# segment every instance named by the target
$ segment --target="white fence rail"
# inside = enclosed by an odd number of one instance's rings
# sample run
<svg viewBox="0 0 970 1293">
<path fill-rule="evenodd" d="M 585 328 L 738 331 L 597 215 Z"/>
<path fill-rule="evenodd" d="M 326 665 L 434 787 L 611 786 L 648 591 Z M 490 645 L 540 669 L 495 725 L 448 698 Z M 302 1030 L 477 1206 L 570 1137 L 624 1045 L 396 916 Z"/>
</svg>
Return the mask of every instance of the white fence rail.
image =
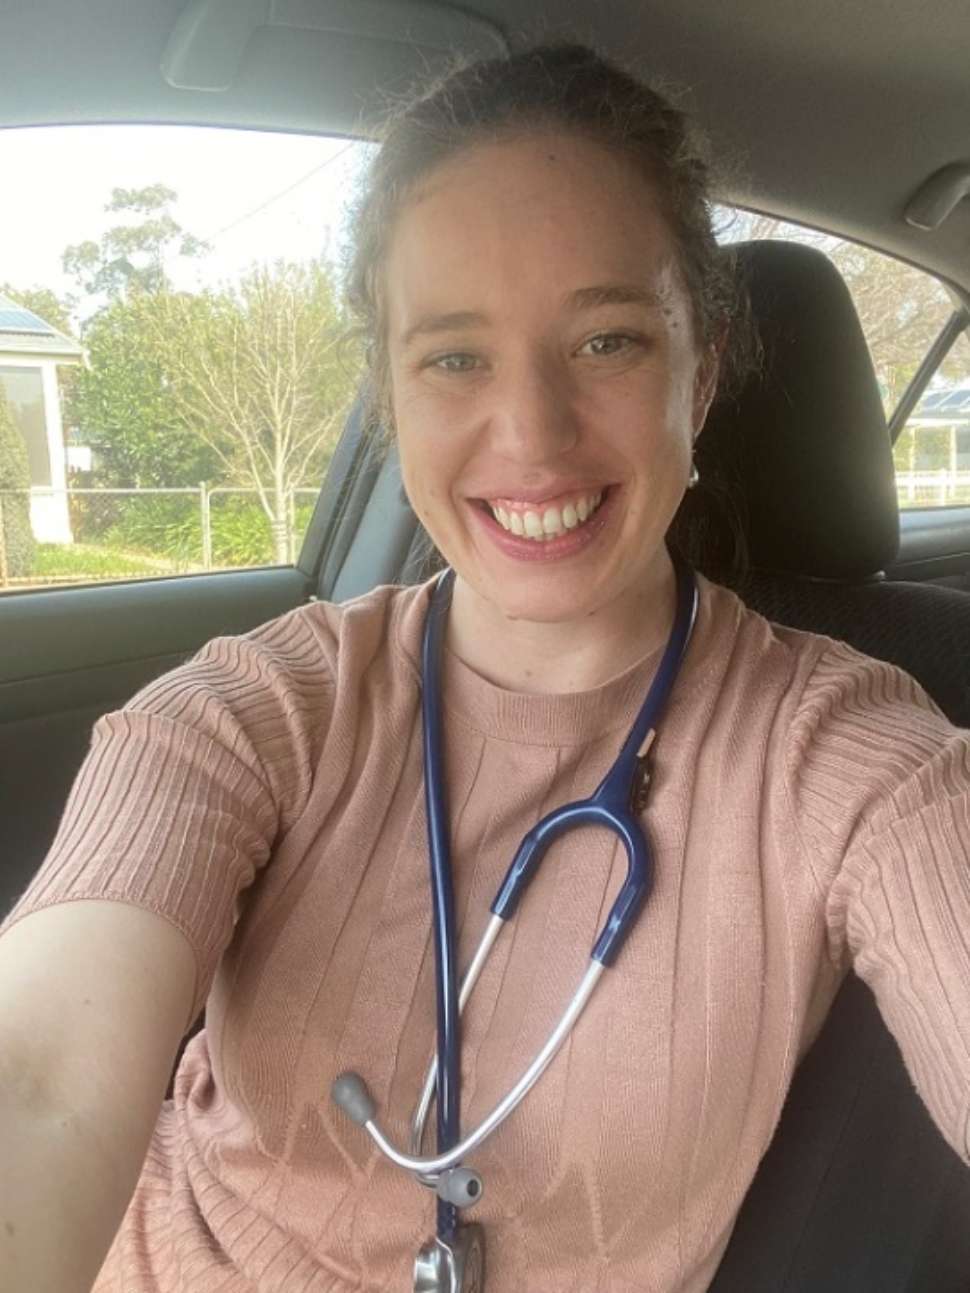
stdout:
<svg viewBox="0 0 970 1293">
<path fill-rule="evenodd" d="M 203 571 L 213 569 L 212 499 L 220 495 L 247 496 L 258 499 L 258 489 L 217 485 L 201 482 L 195 487 L 67 488 L 41 488 L 0 491 L 0 588 L 12 583 L 25 584 L 33 581 L 22 579 L 13 580 L 9 577 L 4 501 L 19 497 L 34 502 L 40 498 L 58 498 L 66 502 L 75 497 L 106 499 L 114 497 L 132 497 L 181 496 L 197 499 L 200 523 L 201 543 L 200 560 Z M 284 548 L 289 562 L 295 562 L 302 535 L 297 533 L 296 516 L 297 498 L 301 496 L 315 499 L 319 492 L 319 486 L 292 487 L 285 491 L 282 515 L 267 520 L 279 554 Z"/>
<path fill-rule="evenodd" d="M 942 469 L 896 473 L 896 486 L 900 507 L 929 506 L 942 506 L 962 504 L 970 504 L 970 470 Z"/>
</svg>

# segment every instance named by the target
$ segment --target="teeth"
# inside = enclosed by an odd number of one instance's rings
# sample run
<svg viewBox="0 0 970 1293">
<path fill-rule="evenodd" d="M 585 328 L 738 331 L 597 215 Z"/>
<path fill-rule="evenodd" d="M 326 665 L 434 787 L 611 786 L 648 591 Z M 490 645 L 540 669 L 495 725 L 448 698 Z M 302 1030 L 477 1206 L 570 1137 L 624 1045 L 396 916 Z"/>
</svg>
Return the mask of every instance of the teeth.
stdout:
<svg viewBox="0 0 970 1293">
<path fill-rule="evenodd" d="M 514 534 L 542 542 L 558 536 L 583 524 L 595 511 L 602 500 L 602 491 L 580 496 L 560 509 L 548 506 L 541 514 L 534 510 L 519 511 L 501 506 L 497 503 L 490 505 L 494 516 L 502 527 Z"/>
<path fill-rule="evenodd" d="M 542 519 L 542 527 L 546 535 L 555 535 L 561 533 L 563 529 L 563 523 L 562 518 L 558 509 L 550 507 L 544 513 Z"/>
</svg>

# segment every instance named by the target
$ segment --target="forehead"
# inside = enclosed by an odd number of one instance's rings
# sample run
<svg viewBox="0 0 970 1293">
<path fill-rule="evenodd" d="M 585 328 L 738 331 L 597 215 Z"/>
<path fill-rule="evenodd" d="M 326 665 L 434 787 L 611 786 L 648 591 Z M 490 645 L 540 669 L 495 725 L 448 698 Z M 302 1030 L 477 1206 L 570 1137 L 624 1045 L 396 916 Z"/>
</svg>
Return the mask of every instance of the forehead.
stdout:
<svg viewBox="0 0 970 1293">
<path fill-rule="evenodd" d="M 477 145 L 438 167 L 403 204 L 391 233 L 382 285 L 388 322 L 406 329 L 415 312 L 430 309 L 481 309 L 500 313 L 601 284 L 632 283 L 660 296 L 678 295 L 674 241 L 661 211 L 655 189 L 633 162 L 583 138 L 549 133 Z"/>
</svg>

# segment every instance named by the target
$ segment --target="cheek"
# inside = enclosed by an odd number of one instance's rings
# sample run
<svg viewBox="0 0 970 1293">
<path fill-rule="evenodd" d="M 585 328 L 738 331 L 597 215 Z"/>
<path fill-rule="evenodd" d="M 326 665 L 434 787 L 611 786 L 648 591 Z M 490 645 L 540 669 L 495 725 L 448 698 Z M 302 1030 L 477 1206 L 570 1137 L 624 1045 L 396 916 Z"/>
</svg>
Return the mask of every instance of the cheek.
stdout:
<svg viewBox="0 0 970 1293">
<path fill-rule="evenodd" d="M 437 437 L 422 434 L 420 419 L 399 415 L 397 423 L 397 445 L 403 483 L 409 499 L 416 513 L 429 529 L 433 528 L 436 520 L 448 504 L 450 484 L 454 478 L 457 468 Z"/>
</svg>

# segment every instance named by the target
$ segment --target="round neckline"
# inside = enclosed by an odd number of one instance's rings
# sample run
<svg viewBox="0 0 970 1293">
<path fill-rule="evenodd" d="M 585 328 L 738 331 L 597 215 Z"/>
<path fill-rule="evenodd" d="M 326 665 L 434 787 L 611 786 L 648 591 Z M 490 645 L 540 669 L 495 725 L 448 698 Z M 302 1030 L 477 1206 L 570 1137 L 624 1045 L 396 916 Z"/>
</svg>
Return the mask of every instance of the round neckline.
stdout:
<svg viewBox="0 0 970 1293">
<path fill-rule="evenodd" d="M 526 746 L 548 747 L 578 745 L 629 727 L 643 702 L 663 652 L 665 642 L 591 692 L 539 694 L 507 690 L 486 680 L 451 652 L 444 650 L 443 706 L 450 718 L 483 736 Z M 696 574 L 700 598 L 693 636 L 666 711 L 665 724 L 681 712 L 687 698 L 708 675 L 716 671 L 726 643 L 735 637 L 740 617 L 745 610 L 736 595 Z M 420 585 L 403 589 L 392 633 L 419 691 L 421 684 L 421 644 L 425 618 L 437 575 Z M 714 635 L 723 650 L 714 651 Z"/>
<path fill-rule="evenodd" d="M 588 741 L 624 725 L 639 707 L 646 695 L 664 649 L 662 644 L 653 648 L 621 672 L 591 690 L 565 693 L 534 693 L 507 689 L 486 679 L 448 648 L 443 651 L 443 707 L 480 734 L 523 744 L 560 746 Z"/>
</svg>

